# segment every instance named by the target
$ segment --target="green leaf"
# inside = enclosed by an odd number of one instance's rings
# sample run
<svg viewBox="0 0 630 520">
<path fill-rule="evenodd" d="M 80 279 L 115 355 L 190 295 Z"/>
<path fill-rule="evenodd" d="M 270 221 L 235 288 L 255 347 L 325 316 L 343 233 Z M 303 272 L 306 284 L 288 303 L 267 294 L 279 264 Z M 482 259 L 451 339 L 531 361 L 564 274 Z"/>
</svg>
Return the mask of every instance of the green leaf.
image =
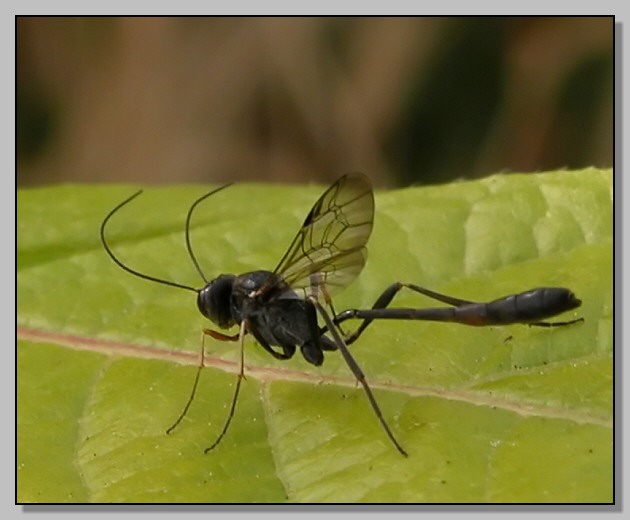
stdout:
<svg viewBox="0 0 630 520">
<path fill-rule="evenodd" d="M 557 319 L 585 318 L 583 323 L 549 329 L 519 325 L 476 328 L 447 323 L 376 321 L 352 347 L 391 428 L 410 456 L 404 459 L 389 442 L 340 354 L 329 352 L 322 368 L 311 367 L 298 355 L 286 362 L 274 359 L 248 337 L 245 345 L 247 374 L 231 428 L 217 449 L 204 455 L 226 420 L 234 388 L 238 354 L 235 344 L 206 340 L 207 365 L 188 415 L 170 436 L 164 433 L 181 412 L 190 392 L 200 351 L 201 329 L 209 324 L 196 310 L 195 294 L 133 277 L 120 269 L 104 254 L 97 232 L 107 211 L 135 190 L 129 186 L 66 186 L 18 191 L 18 468 L 18 502 L 609 502 L 613 501 L 612 315 L 612 172 L 591 169 L 573 172 L 494 176 L 478 181 L 376 193 L 377 211 L 368 262 L 360 278 L 335 300 L 336 309 L 369 307 L 393 281 L 409 281 L 464 299 L 486 301 L 539 286 L 568 286 L 584 303 L 579 309 Z M 251 185 L 237 185 L 210 198 L 195 214 L 192 244 L 207 276 L 274 268 L 323 187 Z M 123 262 L 146 274 L 198 287 L 202 284 L 184 248 L 183 221 L 188 206 L 205 188 L 181 186 L 151 189 L 113 217 L 107 234 Z M 412 307 L 437 306 L 435 302 L 403 290 L 392 305 Z"/>
</svg>

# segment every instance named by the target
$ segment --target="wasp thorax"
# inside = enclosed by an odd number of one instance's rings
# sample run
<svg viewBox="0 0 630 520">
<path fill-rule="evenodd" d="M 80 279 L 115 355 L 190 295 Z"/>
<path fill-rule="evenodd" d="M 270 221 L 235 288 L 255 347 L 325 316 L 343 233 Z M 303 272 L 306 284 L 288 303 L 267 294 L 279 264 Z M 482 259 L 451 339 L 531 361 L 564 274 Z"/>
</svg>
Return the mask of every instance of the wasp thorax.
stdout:
<svg viewBox="0 0 630 520">
<path fill-rule="evenodd" d="M 231 313 L 231 308 L 230 301 L 233 287 L 234 275 L 221 275 L 214 280 L 210 282 L 202 289 L 198 292 L 197 303 L 199 311 L 206 317 L 221 328 L 227 328 L 231 326 L 235 323 Z"/>
</svg>

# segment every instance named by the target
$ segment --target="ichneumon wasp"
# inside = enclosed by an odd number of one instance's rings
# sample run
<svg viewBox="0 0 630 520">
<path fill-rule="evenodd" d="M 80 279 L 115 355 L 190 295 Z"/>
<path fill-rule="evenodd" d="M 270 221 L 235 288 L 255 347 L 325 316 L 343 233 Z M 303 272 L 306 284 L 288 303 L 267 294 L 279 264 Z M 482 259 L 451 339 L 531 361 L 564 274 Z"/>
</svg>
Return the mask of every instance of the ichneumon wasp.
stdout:
<svg viewBox="0 0 630 520">
<path fill-rule="evenodd" d="M 205 285 L 200 289 L 145 274 L 126 265 L 114 254 L 105 237 L 106 225 L 114 214 L 143 192 L 138 191 L 112 209 L 103 220 L 100 231 L 101 241 L 109 257 L 122 269 L 138 277 L 196 293 L 198 310 L 215 325 L 222 329 L 238 326 L 238 334 L 230 335 L 211 329 L 203 329 L 200 363 L 197 370 L 191 394 L 181 414 L 167 432 L 171 432 L 185 416 L 194 397 L 203 363 L 205 335 L 224 341 L 237 341 L 239 346 L 239 369 L 230 409 L 222 430 L 205 452 L 214 449 L 224 437 L 234 416 L 241 383 L 244 376 L 243 338 L 249 333 L 272 356 L 280 360 L 292 358 L 298 346 L 307 363 L 318 366 L 324 362 L 324 351 L 339 351 L 356 379 L 361 385 L 376 416 L 389 439 L 403 456 L 407 454 L 388 425 L 361 369 L 348 348 L 375 319 L 423 320 L 452 322 L 477 326 L 519 323 L 547 327 L 567 325 L 582 319 L 549 323 L 544 320 L 580 306 L 580 302 L 569 289 L 545 287 L 503 297 L 487 303 L 464 300 L 438 293 L 411 283 L 394 283 L 383 292 L 371 309 L 349 309 L 338 314 L 334 311 L 331 296 L 351 283 L 363 269 L 367 256 L 366 244 L 372 231 L 374 214 L 374 198 L 371 183 L 364 174 L 352 173 L 341 177 L 324 192 L 307 215 L 297 235 L 273 271 L 259 270 L 238 275 L 222 274 L 211 280 L 206 277 L 192 249 L 190 238 L 190 224 L 193 212 L 200 203 L 230 185 L 219 187 L 200 197 L 189 208 L 185 223 L 185 240 L 187 251 Z M 388 308 L 389 304 L 403 287 L 448 305 L 434 308 Z M 351 319 L 363 320 L 349 335 L 343 332 L 339 324 Z"/>
</svg>

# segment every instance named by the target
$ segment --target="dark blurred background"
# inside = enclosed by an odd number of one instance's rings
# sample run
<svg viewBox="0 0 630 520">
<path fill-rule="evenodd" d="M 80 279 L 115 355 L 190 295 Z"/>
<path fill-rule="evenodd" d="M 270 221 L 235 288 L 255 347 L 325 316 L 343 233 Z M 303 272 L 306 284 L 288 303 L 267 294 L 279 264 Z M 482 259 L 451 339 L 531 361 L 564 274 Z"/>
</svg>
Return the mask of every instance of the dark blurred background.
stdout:
<svg viewBox="0 0 630 520">
<path fill-rule="evenodd" d="M 107 18 L 19 17 L 17 21 L 17 177 L 19 186 L 74 182 L 131 182 L 145 185 L 171 183 L 240 181 L 329 182 L 344 172 L 363 171 L 380 187 L 447 182 L 457 178 L 475 178 L 502 171 L 536 171 L 561 168 L 612 167 L 613 159 L 613 21 L 610 17 L 242 18 Z"/>
</svg>

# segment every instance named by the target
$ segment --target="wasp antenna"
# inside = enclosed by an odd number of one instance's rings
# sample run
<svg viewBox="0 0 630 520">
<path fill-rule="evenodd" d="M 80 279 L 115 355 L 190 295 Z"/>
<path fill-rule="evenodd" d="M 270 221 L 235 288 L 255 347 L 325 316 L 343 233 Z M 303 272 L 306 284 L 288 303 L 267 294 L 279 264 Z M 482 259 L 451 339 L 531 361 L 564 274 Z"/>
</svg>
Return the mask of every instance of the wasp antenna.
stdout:
<svg viewBox="0 0 630 520">
<path fill-rule="evenodd" d="M 205 194 L 196 200 L 191 206 L 188 212 L 185 225 L 185 239 L 188 252 L 193 264 L 200 276 L 207 285 L 208 281 L 209 281 L 203 272 L 192 249 L 190 238 L 190 223 L 192 216 L 192 214 L 197 205 L 206 199 L 215 194 L 232 185 L 234 183 L 229 183 L 213 190 Z"/>
<path fill-rule="evenodd" d="M 124 206 L 141 194 L 144 190 L 139 190 L 116 206 L 107 214 L 102 223 L 100 229 L 100 237 L 104 248 L 109 257 L 123 270 L 140 278 L 175 287 L 184 289 L 198 293 L 198 289 L 182 284 L 159 278 L 142 273 L 134 269 L 129 267 L 116 257 L 106 240 L 105 235 L 105 229 L 108 222 L 113 215 Z"/>
</svg>

